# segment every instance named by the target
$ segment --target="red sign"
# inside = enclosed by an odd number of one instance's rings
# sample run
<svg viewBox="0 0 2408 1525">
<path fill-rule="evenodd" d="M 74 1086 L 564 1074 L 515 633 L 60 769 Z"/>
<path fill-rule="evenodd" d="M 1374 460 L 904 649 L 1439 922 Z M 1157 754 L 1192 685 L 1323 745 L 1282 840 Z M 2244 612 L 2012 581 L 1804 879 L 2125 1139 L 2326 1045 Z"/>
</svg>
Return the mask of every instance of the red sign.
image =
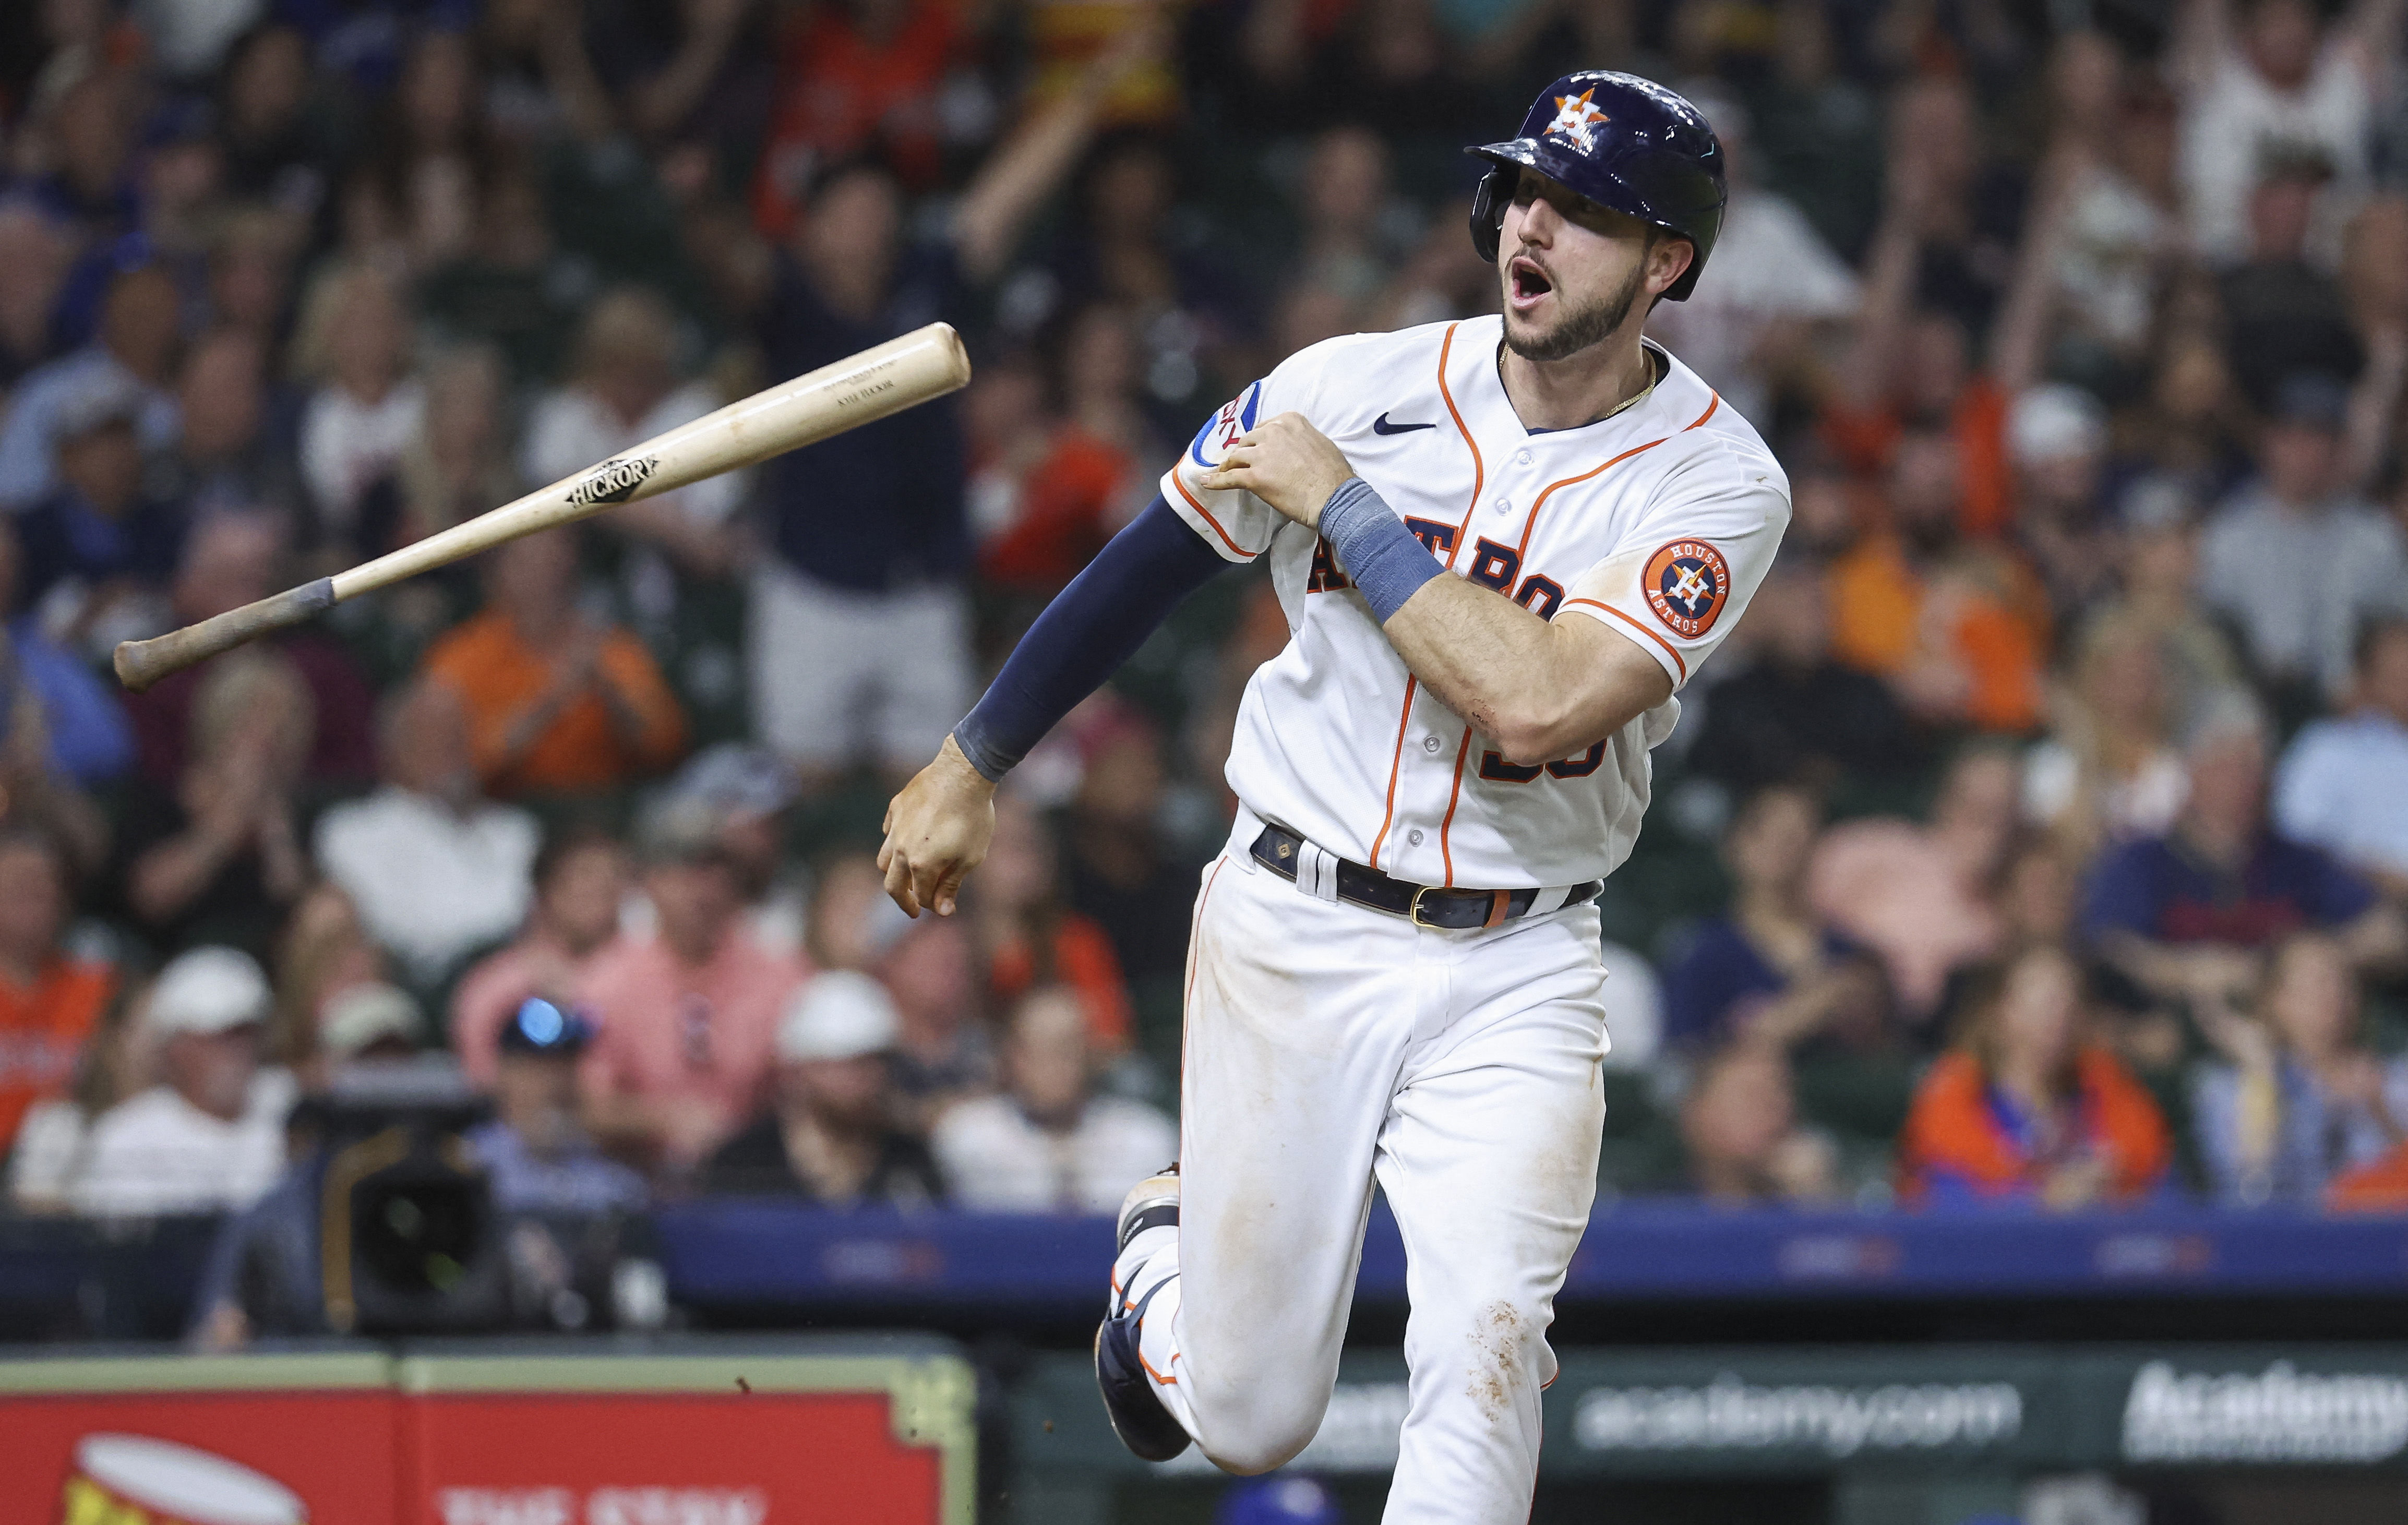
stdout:
<svg viewBox="0 0 2408 1525">
<path fill-rule="evenodd" d="M 885 1393 L 730 1393 L 432 1395 L 413 1400 L 405 1418 L 416 1463 L 411 1525 L 762 1525 L 765 1521 L 840 1520 L 850 1525 L 933 1525 L 942 1518 L 939 1453 L 895 1440 Z"/>
<path fill-rule="evenodd" d="M 654 1362 L 642 1358 L 388 1361 L 343 1355 L 344 1376 L 304 1357 L 188 1361 L 0 1362 L 0 1521 L 7 1525 L 777 1525 L 817 1519 L 852 1525 L 967 1525 L 969 1506 L 969 1374 L 957 1359 L 712 1355 Z"/>
<path fill-rule="evenodd" d="M 371 1391 L 15 1395 L 0 1398 L 0 1427 L 8 1463 L 0 1467 L 0 1519 L 40 1525 L 397 1525 L 397 1393 Z"/>
</svg>

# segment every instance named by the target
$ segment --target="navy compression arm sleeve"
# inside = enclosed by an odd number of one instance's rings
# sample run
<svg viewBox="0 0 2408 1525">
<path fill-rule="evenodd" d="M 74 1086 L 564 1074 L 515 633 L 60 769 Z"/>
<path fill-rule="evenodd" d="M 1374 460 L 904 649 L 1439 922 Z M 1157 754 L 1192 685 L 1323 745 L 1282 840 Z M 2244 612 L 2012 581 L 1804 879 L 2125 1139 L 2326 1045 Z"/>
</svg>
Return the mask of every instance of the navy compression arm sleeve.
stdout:
<svg viewBox="0 0 2408 1525">
<path fill-rule="evenodd" d="M 952 734 L 964 755 L 983 777 L 997 781 L 1073 707 L 1094 691 L 1140 648 L 1175 606 L 1229 564 L 1157 495 L 1046 608 L 1014 648 L 986 693 Z"/>
</svg>

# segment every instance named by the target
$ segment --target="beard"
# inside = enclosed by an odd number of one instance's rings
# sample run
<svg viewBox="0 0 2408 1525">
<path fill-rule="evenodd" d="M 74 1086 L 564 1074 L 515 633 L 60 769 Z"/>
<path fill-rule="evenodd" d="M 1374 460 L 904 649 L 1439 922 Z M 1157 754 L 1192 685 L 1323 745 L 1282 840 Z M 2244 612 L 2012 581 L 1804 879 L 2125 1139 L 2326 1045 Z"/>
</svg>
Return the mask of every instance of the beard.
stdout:
<svg viewBox="0 0 2408 1525">
<path fill-rule="evenodd" d="M 1607 338 L 1625 322 L 1641 287 L 1647 263 L 1642 256 L 1617 292 L 1576 306 L 1570 306 L 1550 329 L 1517 335 L 1509 305 L 1504 328 L 1506 345 L 1526 361 L 1540 363 L 1562 361 Z M 1553 288 L 1560 298 L 1564 293 L 1561 285 Z"/>
</svg>

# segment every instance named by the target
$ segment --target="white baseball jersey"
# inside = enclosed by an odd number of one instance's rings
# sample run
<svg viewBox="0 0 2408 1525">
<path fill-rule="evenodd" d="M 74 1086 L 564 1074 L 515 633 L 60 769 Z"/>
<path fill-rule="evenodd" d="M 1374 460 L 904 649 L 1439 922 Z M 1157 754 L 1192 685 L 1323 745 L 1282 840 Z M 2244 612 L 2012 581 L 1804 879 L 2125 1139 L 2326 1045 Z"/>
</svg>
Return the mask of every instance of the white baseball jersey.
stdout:
<svg viewBox="0 0 2408 1525">
<path fill-rule="evenodd" d="M 1545 618 L 1580 615 L 1605 622 L 1656 657 L 1678 690 L 1735 626 L 1771 561 L 1790 514 L 1787 479 L 1755 430 L 1684 364 L 1650 344 L 1665 373 L 1650 393 L 1610 418 L 1574 429 L 1530 432 L 1514 413 L 1498 370 L 1502 319 L 1494 316 L 1326 341 L 1298 352 L 1219 411 L 1161 482 L 1165 498 L 1226 559 L 1241 562 L 1268 553 L 1292 641 L 1254 675 L 1245 692 L 1226 777 L 1240 801 L 1330 851 L 1412 882 L 1471 888 L 1570 885 L 1607 875 L 1628 856 L 1650 795 L 1649 748 L 1670 735 L 1680 708 L 1674 698 L 1575 755 L 1529 767 L 1510 762 L 1410 673 L 1325 543 L 1250 493 L 1199 485 L 1238 437 L 1261 420 L 1295 410 L 1326 435 L 1449 571 L 1497 590 Z"/>
</svg>

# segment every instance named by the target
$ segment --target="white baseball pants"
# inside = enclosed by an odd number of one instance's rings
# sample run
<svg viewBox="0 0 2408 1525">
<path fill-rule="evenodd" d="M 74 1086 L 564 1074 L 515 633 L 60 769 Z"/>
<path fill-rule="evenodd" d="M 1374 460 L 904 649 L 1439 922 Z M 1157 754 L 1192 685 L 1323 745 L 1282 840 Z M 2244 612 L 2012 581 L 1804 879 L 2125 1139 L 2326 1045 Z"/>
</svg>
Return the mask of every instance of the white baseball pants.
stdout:
<svg viewBox="0 0 2408 1525">
<path fill-rule="evenodd" d="M 1557 1368 L 1545 1338 L 1554 1302 L 1592 1207 L 1603 1109 L 1598 1067 L 1605 1051 L 1598 916 L 1585 905 L 1484 930 L 1444 931 L 1312 894 L 1259 864 L 1245 850 L 1261 823 L 1243 810 L 1230 846 L 1204 873 L 1191 944 L 1182 1082 L 1181 1223 L 1138 1235 L 1114 1266 L 1114 1283 L 1133 1304 L 1148 1299 L 1139 1344 L 1156 1392 L 1215 1463 L 1249 1474 L 1283 1464 L 1315 1434 L 1333 1389 L 1375 1177 L 1398 1220 L 1408 1259 L 1410 1404 L 1384 1521 L 1508 1525 L 1528 1518 L 1541 1439 L 1541 1390 Z"/>
</svg>

